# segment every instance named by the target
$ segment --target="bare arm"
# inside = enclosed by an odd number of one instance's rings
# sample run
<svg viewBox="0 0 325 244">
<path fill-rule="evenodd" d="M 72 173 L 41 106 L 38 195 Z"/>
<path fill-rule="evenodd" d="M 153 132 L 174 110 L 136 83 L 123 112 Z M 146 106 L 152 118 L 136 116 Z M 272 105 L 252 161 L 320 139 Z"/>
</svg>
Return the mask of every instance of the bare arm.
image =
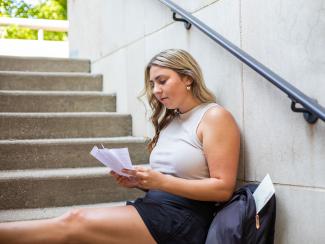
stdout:
<svg viewBox="0 0 325 244">
<path fill-rule="evenodd" d="M 207 201 L 227 201 L 232 195 L 236 182 L 239 155 L 240 141 L 240 135 L 239 130 L 231 114 L 222 108 L 212 108 L 207 112 L 199 126 L 199 137 L 202 136 L 203 149 L 207 160 L 210 173 L 210 178 L 199 180 L 189 180 L 163 174 L 146 168 L 138 167 L 135 175 L 139 178 L 140 186 L 146 189 L 157 189 L 192 199 Z"/>
</svg>

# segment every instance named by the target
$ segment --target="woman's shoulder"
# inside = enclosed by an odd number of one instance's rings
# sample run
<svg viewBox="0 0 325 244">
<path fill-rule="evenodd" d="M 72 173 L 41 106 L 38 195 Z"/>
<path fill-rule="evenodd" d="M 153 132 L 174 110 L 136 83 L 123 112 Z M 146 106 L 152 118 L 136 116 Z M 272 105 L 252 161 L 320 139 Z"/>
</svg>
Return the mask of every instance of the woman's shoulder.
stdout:
<svg viewBox="0 0 325 244">
<path fill-rule="evenodd" d="M 216 106 L 212 106 L 211 104 L 210 108 L 205 112 L 204 118 L 203 116 L 202 121 L 207 127 L 213 127 L 218 126 L 219 128 L 224 126 L 227 127 L 231 126 L 232 125 L 236 127 L 237 127 L 236 122 L 233 116 L 230 111 L 229 111 L 225 108 L 217 104 L 214 105 Z"/>
<path fill-rule="evenodd" d="M 207 104 L 208 109 L 207 110 L 205 113 L 204 118 L 211 119 L 217 119 L 224 118 L 224 119 L 232 117 L 232 115 L 227 109 L 216 103 L 211 103 Z"/>
</svg>

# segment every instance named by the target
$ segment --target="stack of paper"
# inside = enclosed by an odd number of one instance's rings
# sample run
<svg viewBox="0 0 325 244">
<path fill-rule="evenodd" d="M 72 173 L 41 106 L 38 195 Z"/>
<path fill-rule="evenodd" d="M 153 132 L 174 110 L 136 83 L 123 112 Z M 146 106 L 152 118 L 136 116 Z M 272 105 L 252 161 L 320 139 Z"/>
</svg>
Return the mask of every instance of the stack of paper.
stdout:
<svg viewBox="0 0 325 244">
<path fill-rule="evenodd" d="M 133 169 L 133 168 L 129 153 L 128 148 L 121 148 L 109 149 L 102 147 L 101 149 L 96 146 L 94 146 L 90 153 L 93 156 L 102 163 L 117 173 L 121 175 L 128 176 L 130 176 L 122 172 L 123 167 L 124 168 L 129 169 Z"/>
</svg>

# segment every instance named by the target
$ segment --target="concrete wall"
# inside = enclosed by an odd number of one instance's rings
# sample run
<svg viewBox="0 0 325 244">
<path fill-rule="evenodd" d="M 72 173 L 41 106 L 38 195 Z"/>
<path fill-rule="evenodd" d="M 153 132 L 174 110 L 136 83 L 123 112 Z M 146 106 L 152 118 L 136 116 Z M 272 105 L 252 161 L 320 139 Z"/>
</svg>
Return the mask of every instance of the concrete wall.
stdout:
<svg viewBox="0 0 325 244">
<path fill-rule="evenodd" d="M 314 125 L 307 124 L 300 114 L 291 112 L 289 99 L 277 89 L 237 60 L 193 27 L 189 32 L 185 30 L 182 23 L 173 23 L 170 10 L 155 0 L 96 0 L 89 2 L 78 0 L 69 0 L 70 40 L 70 57 L 91 58 L 93 72 L 104 74 L 104 91 L 117 93 L 118 111 L 131 113 L 133 117 L 133 134 L 141 136 L 152 136 L 152 131 L 146 117 L 143 104 L 136 98 L 143 87 L 143 74 L 144 66 L 155 53 L 167 48 L 182 48 L 190 51 L 202 66 L 207 85 L 218 96 L 218 102 L 233 113 L 242 131 L 242 149 L 239 179 L 247 181 L 260 181 L 268 172 L 275 184 L 278 203 L 277 216 L 276 243 L 325 243 L 325 170 L 325 123 L 321 121 Z M 192 13 L 235 44 L 239 46 L 310 96 L 316 99 L 325 106 L 325 85 L 324 81 L 325 59 L 325 2 L 321 0 L 306 1 L 301 0 L 289 1 L 281 0 L 219 1 L 207 0 L 185 1 L 177 0 L 176 3 Z"/>
</svg>

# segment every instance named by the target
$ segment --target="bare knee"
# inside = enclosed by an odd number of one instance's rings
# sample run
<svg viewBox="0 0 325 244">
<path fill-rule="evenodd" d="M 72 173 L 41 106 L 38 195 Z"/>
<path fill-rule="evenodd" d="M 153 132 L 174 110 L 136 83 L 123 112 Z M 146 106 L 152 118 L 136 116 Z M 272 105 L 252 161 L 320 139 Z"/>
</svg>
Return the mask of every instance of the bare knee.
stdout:
<svg viewBox="0 0 325 244">
<path fill-rule="evenodd" d="M 84 209 L 74 209 L 69 211 L 60 217 L 60 218 L 63 223 L 67 225 L 80 223 L 81 222 L 84 220 Z"/>
<path fill-rule="evenodd" d="M 64 243 L 68 244 L 73 243 L 83 243 L 82 241 L 82 237 L 84 228 L 85 218 L 85 210 L 83 209 L 74 209 L 59 217 L 59 221 L 61 226 L 64 230 Z"/>
</svg>

